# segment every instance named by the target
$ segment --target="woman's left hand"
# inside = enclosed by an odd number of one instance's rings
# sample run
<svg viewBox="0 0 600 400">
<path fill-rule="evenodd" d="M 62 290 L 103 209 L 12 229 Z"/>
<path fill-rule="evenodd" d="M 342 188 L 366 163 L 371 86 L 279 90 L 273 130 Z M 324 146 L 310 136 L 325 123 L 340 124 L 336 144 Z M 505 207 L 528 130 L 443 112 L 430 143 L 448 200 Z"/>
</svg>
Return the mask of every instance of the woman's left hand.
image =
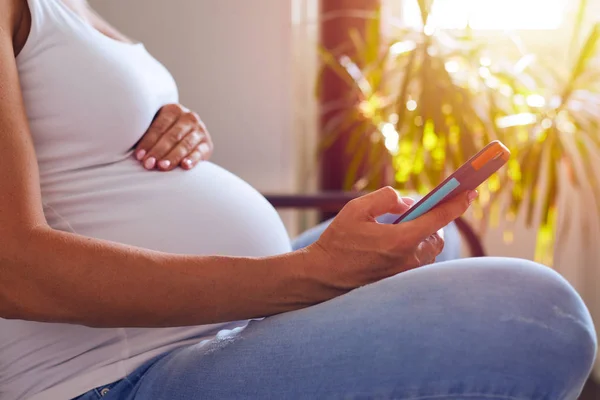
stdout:
<svg viewBox="0 0 600 400">
<path fill-rule="evenodd" d="M 134 154 L 136 158 L 148 170 L 158 169 L 164 171 L 169 171 L 179 166 L 185 169 L 191 169 L 200 161 L 209 159 L 213 150 L 213 144 L 205 125 L 197 114 L 178 104 L 169 104 L 162 107 L 149 128 L 136 147 Z"/>
</svg>

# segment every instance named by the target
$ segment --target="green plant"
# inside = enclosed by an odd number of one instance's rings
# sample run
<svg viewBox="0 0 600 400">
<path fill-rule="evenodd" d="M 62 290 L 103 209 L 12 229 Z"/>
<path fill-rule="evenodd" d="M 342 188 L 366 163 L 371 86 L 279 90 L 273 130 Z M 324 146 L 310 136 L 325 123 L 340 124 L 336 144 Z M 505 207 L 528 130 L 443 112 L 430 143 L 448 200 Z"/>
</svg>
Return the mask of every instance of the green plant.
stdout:
<svg viewBox="0 0 600 400">
<path fill-rule="evenodd" d="M 368 20 L 367 36 L 363 37 L 356 32 L 349 32 L 353 48 L 334 51 L 320 49 L 324 67 L 332 70 L 349 85 L 350 90 L 345 106 L 331 116 L 323 134 L 322 149 L 344 136 L 352 159 L 346 175 L 345 189 L 373 189 L 388 175 L 388 183 L 403 191 L 414 190 L 422 193 L 428 191 L 488 142 L 498 138 L 508 146 L 513 156 L 509 165 L 481 186 L 479 200 L 474 210 L 474 217 L 482 221 L 482 227 L 497 226 L 501 215 L 514 222 L 520 212 L 524 212 L 527 226 L 538 226 L 536 259 L 551 265 L 556 236 L 558 193 L 569 185 L 592 196 L 595 209 L 600 211 L 599 157 L 600 153 L 600 118 L 599 71 L 592 66 L 600 38 L 600 24 L 594 25 L 579 47 L 586 1 L 580 3 L 571 48 L 580 49 L 573 58 L 572 67 L 566 75 L 552 69 L 552 62 L 546 62 L 538 55 L 523 53 L 517 45 L 499 55 L 490 44 L 470 31 L 434 31 L 428 23 L 432 2 L 419 0 L 423 29 L 404 29 L 392 40 L 384 40 L 379 33 L 380 19 L 378 15 Z M 559 172 L 565 168 L 569 171 L 565 180 Z M 570 208 L 560 210 L 568 215 Z"/>
</svg>

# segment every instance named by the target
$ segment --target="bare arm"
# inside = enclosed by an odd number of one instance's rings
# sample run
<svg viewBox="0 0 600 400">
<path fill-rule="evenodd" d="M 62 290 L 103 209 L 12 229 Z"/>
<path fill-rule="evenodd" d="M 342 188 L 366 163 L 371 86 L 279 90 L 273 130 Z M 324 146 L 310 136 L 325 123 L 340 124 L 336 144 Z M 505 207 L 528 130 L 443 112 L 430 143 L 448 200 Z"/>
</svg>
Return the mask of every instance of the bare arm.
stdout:
<svg viewBox="0 0 600 400">
<path fill-rule="evenodd" d="M 300 307 L 331 297 L 304 280 L 300 275 L 305 256 L 299 253 L 264 259 L 184 256 L 159 253 L 53 230 L 47 225 L 42 209 L 37 165 L 22 98 L 13 50 L 12 37 L 18 23 L 15 13 L 17 1 L 0 2 L 0 154 L 0 317 L 74 323 L 93 326 L 171 326 L 219 322 L 268 315 Z"/>
</svg>

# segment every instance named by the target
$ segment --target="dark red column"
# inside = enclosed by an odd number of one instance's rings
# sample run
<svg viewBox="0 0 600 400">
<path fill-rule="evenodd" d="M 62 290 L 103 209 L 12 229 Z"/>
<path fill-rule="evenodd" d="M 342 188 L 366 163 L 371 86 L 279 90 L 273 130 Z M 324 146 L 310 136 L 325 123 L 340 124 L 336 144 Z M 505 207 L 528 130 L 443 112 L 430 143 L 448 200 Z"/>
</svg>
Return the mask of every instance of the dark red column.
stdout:
<svg viewBox="0 0 600 400">
<path fill-rule="evenodd" d="M 364 16 L 374 13 L 380 6 L 380 0 L 321 0 L 320 19 L 320 42 L 323 47 L 331 51 L 345 48 L 345 54 L 351 55 L 348 51 L 351 47 L 349 33 L 354 28 L 364 36 L 367 21 Z M 326 149 L 321 160 L 320 188 L 325 191 L 342 189 L 345 176 L 350 157 L 345 154 L 346 140 L 343 131 L 340 138 L 334 145 Z M 324 72 L 320 85 L 320 97 L 321 113 L 320 122 L 321 132 L 331 117 L 333 113 L 323 114 L 325 104 L 332 104 L 341 100 L 347 99 L 351 92 L 347 84 L 329 69 Z"/>
</svg>

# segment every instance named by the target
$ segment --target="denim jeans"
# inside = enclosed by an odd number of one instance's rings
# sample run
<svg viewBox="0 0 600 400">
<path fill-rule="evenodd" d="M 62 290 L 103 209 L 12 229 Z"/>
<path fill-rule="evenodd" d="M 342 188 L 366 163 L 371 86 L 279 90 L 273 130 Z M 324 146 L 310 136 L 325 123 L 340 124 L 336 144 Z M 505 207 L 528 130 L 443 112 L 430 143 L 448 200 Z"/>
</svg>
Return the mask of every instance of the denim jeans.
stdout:
<svg viewBox="0 0 600 400">
<path fill-rule="evenodd" d="M 362 287 L 342 296 L 311 307 L 250 322 L 247 328 L 222 332 L 212 341 L 178 349 L 150 361 L 124 379 L 84 394 L 78 400 L 274 399 L 398 399 L 413 400 L 554 399 L 576 400 L 591 370 L 597 349 L 596 336 L 590 315 L 578 294 L 561 276 L 549 268 L 524 260 L 501 258 L 474 258 L 441 262 L 414 270 Z M 319 228 L 300 238 L 298 246 L 307 245 L 321 233 Z"/>
</svg>

